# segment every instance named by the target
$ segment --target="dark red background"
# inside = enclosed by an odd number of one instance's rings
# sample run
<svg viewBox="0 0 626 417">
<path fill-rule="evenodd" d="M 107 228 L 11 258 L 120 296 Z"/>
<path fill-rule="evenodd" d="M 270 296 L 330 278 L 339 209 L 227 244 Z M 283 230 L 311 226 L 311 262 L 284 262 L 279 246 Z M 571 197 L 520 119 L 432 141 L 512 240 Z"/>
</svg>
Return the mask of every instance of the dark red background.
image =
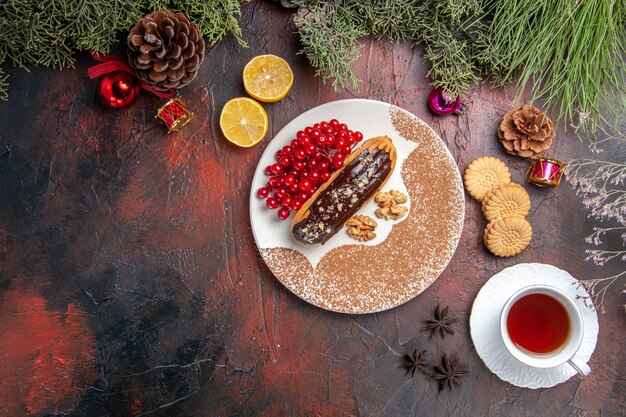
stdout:
<svg viewBox="0 0 626 417">
<path fill-rule="evenodd" d="M 363 39 L 362 56 L 353 68 L 363 81 L 359 91 L 349 90 L 337 94 L 320 82 L 302 54 L 290 12 L 269 1 L 245 5 L 240 23 L 250 47 L 242 50 L 231 37 L 208 49 L 198 80 L 179 92 L 197 116 L 183 131 L 169 135 L 154 114 L 163 101 L 144 92 L 135 105 L 124 111 L 103 110 L 94 95 L 96 82 L 88 79 L 85 69 L 93 63 L 87 54 L 80 55 L 75 70 L 11 70 L 11 99 L 0 105 L 0 407 L 0 415 L 153 416 L 354 416 L 610 416 L 625 415 L 623 342 L 625 329 L 620 284 L 607 293 L 597 348 L 591 360 L 592 375 L 584 379 L 576 377 L 551 389 L 530 390 L 514 387 L 492 374 L 477 356 L 469 335 L 468 316 L 475 295 L 490 275 L 519 262 L 548 262 L 582 279 L 612 275 L 623 269 L 623 263 L 600 267 L 584 261 L 585 238 L 593 227 L 581 202 L 566 182 L 554 191 L 527 186 L 533 203 L 529 220 L 535 229 L 531 247 L 513 259 L 497 259 L 486 251 L 481 241 L 484 224 L 479 205 L 467 197 L 465 227 L 457 252 L 440 278 L 419 297 L 389 312 L 360 316 L 333 314 L 307 304 L 282 287 L 259 258 L 250 229 L 248 203 L 251 178 L 260 155 L 272 136 L 299 113 L 330 100 L 357 97 L 384 100 L 409 110 L 430 124 L 448 145 L 462 171 L 476 156 L 496 155 L 508 163 L 515 181 L 523 184 L 526 161 L 504 155 L 495 135 L 498 120 L 513 104 L 514 88 L 494 89 L 483 83 L 470 91 L 467 115 L 442 118 L 430 114 L 425 104 L 430 87 L 421 50 L 383 40 Z M 239 149 L 224 141 L 218 125 L 220 109 L 229 98 L 245 94 L 239 77 L 246 61 L 261 53 L 279 54 L 291 64 L 297 81 L 285 100 L 265 106 L 271 122 L 268 137 L 253 149 Z M 470 372 L 462 387 L 438 395 L 436 384 L 419 375 L 412 379 L 401 366 L 405 353 L 427 348 L 430 357 L 453 352 Z M 449 305 L 451 313 L 460 319 L 454 336 L 432 341 L 419 329 L 438 303 Z M 564 160 L 589 156 L 588 143 L 561 127 L 550 154 Z M 623 157 L 623 150 L 616 147 L 603 157 Z"/>
</svg>

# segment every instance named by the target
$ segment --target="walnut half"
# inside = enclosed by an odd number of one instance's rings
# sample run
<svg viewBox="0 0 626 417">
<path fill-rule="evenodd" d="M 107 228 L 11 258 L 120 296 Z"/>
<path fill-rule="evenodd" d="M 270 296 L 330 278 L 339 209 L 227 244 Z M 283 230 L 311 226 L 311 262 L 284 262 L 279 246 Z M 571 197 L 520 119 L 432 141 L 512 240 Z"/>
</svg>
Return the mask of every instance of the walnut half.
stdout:
<svg viewBox="0 0 626 417">
<path fill-rule="evenodd" d="M 355 215 L 346 222 L 346 224 L 348 227 L 347 231 L 348 235 L 357 240 L 362 241 L 366 241 L 374 239 L 377 235 L 373 232 L 378 225 L 377 222 L 373 219 L 367 216 L 361 215 Z"/>
<path fill-rule="evenodd" d="M 396 190 L 392 190 L 388 192 L 381 192 L 376 195 L 375 200 L 379 207 L 375 212 L 377 217 L 396 220 L 402 217 L 408 212 L 408 208 L 404 206 L 398 206 L 398 204 L 406 203 L 408 201 L 408 197 L 402 192 Z"/>
<path fill-rule="evenodd" d="M 376 214 L 379 218 L 392 219 L 396 220 L 404 216 L 408 212 L 408 208 L 404 206 L 397 206 L 393 205 L 395 206 L 383 207 L 376 209 Z"/>
</svg>

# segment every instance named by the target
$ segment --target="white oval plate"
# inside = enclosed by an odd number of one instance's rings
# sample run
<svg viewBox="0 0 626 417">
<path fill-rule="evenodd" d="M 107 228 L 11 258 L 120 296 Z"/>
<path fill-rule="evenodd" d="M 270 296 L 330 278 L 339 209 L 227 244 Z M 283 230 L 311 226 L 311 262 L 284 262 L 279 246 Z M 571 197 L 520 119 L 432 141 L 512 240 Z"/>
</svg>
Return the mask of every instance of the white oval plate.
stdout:
<svg viewBox="0 0 626 417">
<path fill-rule="evenodd" d="M 500 336 L 500 313 L 505 303 L 515 292 L 529 285 L 544 284 L 555 286 L 571 296 L 580 309 L 583 318 L 584 332 L 582 344 L 577 353 L 585 362 L 589 360 L 596 346 L 599 328 L 597 314 L 594 308 L 586 305 L 584 299 L 590 296 L 581 284 L 567 272 L 551 265 L 534 263 L 530 264 L 519 264 L 505 269 L 491 277 L 480 290 L 473 304 L 470 319 L 471 336 L 478 354 L 489 369 L 501 379 L 519 387 L 536 388 L 552 387 L 569 379 L 577 373 L 570 365 L 564 364 L 554 368 L 544 369 L 533 368 L 518 361 L 507 350 Z"/>
</svg>

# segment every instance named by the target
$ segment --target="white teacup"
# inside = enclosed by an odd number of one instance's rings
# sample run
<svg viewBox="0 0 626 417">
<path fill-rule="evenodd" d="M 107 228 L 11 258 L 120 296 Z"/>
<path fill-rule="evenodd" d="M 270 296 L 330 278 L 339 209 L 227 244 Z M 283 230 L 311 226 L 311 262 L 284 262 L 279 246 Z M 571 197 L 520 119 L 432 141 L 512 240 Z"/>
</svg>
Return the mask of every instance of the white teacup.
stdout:
<svg viewBox="0 0 626 417">
<path fill-rule="evenodd" d="M 575 355 L 582 343 L 584 326 L 581 313 L 573 300 L 565 293 L 559 289 L 551 286 L 538 284 L 523 288 L 511 296 L 504 306 L 501 313 L 500 328 L 502 339 L 508 351 L 518 360 L 526 365 L 538 368 L 552 368 L 567 363 L 571 366 L 581 375 L 586 376 L 591 372 L 591 368 L 579 357 Z M 531 294 L 545 294 L 555 299 L 564 307 L 570 320 L 569 333 L 564 343 L 554 351 L 546 353 L 534 353 L 519 346 L 511 340 L 507 327 L 507 319 L 511 308 L 520 298 Z"/>
</svg>

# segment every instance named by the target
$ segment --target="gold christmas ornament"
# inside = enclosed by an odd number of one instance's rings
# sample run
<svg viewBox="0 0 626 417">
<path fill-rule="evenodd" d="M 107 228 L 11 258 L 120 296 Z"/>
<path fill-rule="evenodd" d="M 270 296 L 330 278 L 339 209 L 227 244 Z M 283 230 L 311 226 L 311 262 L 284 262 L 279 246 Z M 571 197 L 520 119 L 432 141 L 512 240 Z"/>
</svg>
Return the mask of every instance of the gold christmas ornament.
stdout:
<svg viewBox="0 0 626 417">
<path fill-rule="evenodd" d="M 194 114 L 188 110 L 185 102 L 179 98 L 173 98 L 157 110 L 156 117 L 162 120 L 166 125 L 168 129 L 168 134 L 179 130 L 189 122 L 193 118 Z"/>
<path fill-rule="evenodd" d="M 498 136 L 500 141 L 508 153 L 517 156 L 529 158 L 535 158 L 550 147 L 555 137 L 555 132 L 552 120 L 540 110 L 531 105 L 524 105 L 511 110 L 505 114 L 498 129 Z"/>
<path fill-rule="evenodd" d="M 566 165 L 565 163 L 551 158 L 537 158 L 529 167 L 526 172 L 526 176 L 529 182 L 537 186 L 544 188 L 556 188 L 559 184 L 563 175 Z"/>
</svg>

